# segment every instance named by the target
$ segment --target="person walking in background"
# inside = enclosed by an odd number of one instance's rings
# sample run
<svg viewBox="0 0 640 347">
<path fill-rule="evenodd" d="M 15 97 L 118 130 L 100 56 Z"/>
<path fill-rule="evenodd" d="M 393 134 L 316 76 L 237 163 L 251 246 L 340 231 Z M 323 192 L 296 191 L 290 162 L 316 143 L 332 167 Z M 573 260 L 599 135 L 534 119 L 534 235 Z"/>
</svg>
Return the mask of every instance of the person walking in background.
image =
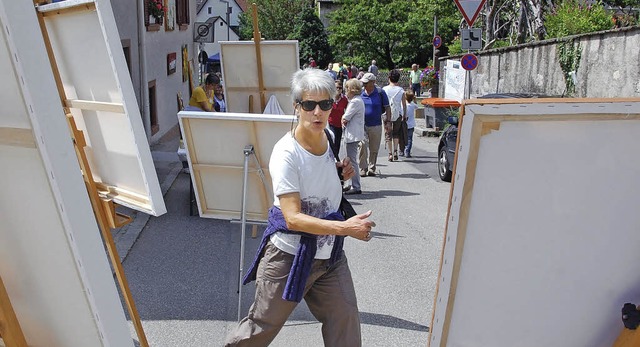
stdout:
<svg viewBox="0 0 640 347">
<path fill-rule="evenodd" d="M 350 68 L 349 66 L 350 73 L 351 71 L 350 78 L 357 78 L 358 73 L 358 69 L 355 64 L 356 63 L 351 63 Z"/>
<path fill-rule="evenodd" d="M 403 128 L 402 123 L 406 114 L 406 101 L 403 88 L 398 85 L 400 77 L 399 71 L 394 69 L 389 74 L 389 85 L 382 88 L 388 97 L 391 113 L 390 119 L 385 119 L 385 140 L 389 155 L 388 159 L 391 161 L 398 160 L 399 141 Z"/>
<path fill-rule="evenodd" d="M 357 169 L 359 165 L 358 152 L 359 143 L 365 138 L 364 129 L 365 106 L 360 95 L 362 88 L 362 82 L 356 79 L 348 79 L 345 84 L 345 89 L 346 97 L 349 101 L 346 111 L 342 118 L 342 122 L 344 129 L 343 135 L 345 140 L 347 156 L 350 160 L 352 164 L 356 169 L 354 175 L 351 179 L 351 189 L 345 192 L 346 195 L 355 194 L 361 194 L 360 172 Z"/>
<path fill-rule="evenodd" d="M 407 142 L 405 147 L 404 152 L 406 158 L 411 158 L 411 152 L 413 139 L 413 135 L 415 126 L 415 112 L 417 108 L 417 104 L 415 103 L 415 99 L 414 95 L 412 91 L 406 91 L 405 95 L 407 104 L 406 108 L 407 112 L 406 114 L 407 136 Z"/>
<path fill-rule="evenodd" d="M 391 115 L 388 98 L 384 90 L 376 85 L 376 76 L 372 73 L 365 73 L 361 80 L 364 86 L 361 96 L 365 107 L 365 136 L 360 146 L 359 163 L 361 172 L 361 176 L 375 176 L 378 153 L 381 141 L 382 131 L 382 115 L 384 114 L 386 120 L 391 120 Z"/>
<path fill-rule="evenodd" d="M 329 63 L 327 67 L 326 72 L 331 76 L 333 80 L 335 80 L 337 79 L 337 75 L 335 71 L 333 69 L 333 64 L 331 63 Z"/>
<path fill-rule="evenodd" d="M 410 75 L 411 85 L 412 91 L 415 97 L 419 97 L 421 93 L 420 75 L 420 71 L 418 69 L 419 66 L 416 64 L 412 64 Z"/>
<path fill-rule="evenodd" d="M 216 109 L 214 103 L 213 98 L 213 94 L 216 86 L 220 84 L 220 78 L 214 74 L 208 74 L 203 85 L 196 87 L 193 91 L 187 107 L 185 107 L 185 111 L 205 111 L 210 112 L 219 111 L 219 109 Z"/>
<path fill-rule="evenodd" d="M 378 72 L 378 68 L 376 64 L 376 60 L 372 60 L 371 64 L 368 68 L 368 72 L 373 74 L 377 77 L 379 70 Z"/>
<path fill-rule="evenodd" d="M 214 89 L 214 96 L 213 94 L 215 106 L 214 107 L 217 111 L 218 112 L 226 112 L 226 104 L 223 92 L 223 87 L 221 84 L 217 84 Z"/>
<path fill-rule="evenodd" d="M 343 93 L 343 84 L 339 81 L 335 81 L 336 93 L 334 100 L 332 109 L 328 121 L 330 130 L 334 133 L 334 139 L 333 143 L 334 147 L 334 153 L 339 153 L 341 143 L 342 135 L 342 118 L 346 108 L 348 104 L 348 99 Z"/>
</svg>

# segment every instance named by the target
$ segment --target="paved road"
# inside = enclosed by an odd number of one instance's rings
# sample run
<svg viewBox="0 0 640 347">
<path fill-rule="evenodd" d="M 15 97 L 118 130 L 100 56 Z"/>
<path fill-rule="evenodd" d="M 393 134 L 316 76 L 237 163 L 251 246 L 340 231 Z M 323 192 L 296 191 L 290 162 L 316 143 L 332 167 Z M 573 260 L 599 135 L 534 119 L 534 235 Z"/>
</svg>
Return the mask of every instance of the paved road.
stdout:
<svg viewBox="0 0 640 347">
<path fill-rule="evenodd" d="M 361 314 L 363 346 L 425 346 L 427 341 L 450 185 L 439 180 L 436 167 L 436 138 L 415 137 L 414 158 L 392 163 L 388 162 L 382 149 L 379 164 L 380 176 L 362 178 L 364 194 L 349 198 L 358 212 L 373 210 L 373 218 L 377 223 L 372 241 L 366 243 L 348 238 L 345 247 L 355 284 Z M 168 214 L 136 223 L 144 225 L 139 234 L 127 232 L 116 235 L 125 258 L 124 265 L 129 284 L 151 346 L 221 346 L 225 337 L 236 322 L 238 266 L 240 246 L 240 226 L 224 221 L 205 219 L 189 215 L 189 175 L 181 172 L 167 189 L 165 196 Z M 302 302 L 271 346 L 322 346 L 321 327 Z M 245 261 L 252 260 L 259 240 L 247 235 Z M 253 283 L 243 288 L 243 316 L 252 302 Z M 154 159 L 171 161 L 173 150 L 167 150 L 165 155 L 156 149 Z M 176 172 L 176 163 L 164 163 L 159 170 Z"/>
</svg>

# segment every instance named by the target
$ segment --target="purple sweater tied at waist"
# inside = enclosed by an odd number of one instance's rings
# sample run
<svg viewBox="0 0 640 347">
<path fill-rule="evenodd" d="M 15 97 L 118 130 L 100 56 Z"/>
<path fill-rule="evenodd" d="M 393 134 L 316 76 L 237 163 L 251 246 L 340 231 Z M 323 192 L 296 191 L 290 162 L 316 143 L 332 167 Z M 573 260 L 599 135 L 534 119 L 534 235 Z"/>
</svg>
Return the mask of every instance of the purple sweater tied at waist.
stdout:
<svg viewBox="0 0 640 347">
<path fill-rule="evenodd" d="M 279 208 L 274 206 L 270 208 L 268 218 L 268 224 L 256 253 L 254 261 L 243 279 L 243 284 L 247 284 L 256 280 L 258 264 L 263 255 L 264 249 L 271 235 L 278 231 L 283 233 L 296 234 L 301 236 L 300 243 L 294 258 L 284 291 L 282 298 L 285 300 L 299 302 L 302 300 L 307 279 L 310 274 L 312 265 L 317 249 L 317 236 L 313 234 L 290 230 L 287 227 L 283 214 Z M 335 241 L 329 261 L 329 266 L 333 265 L 341 257 L 344 240 L 344 236 L 336 236 Z M 339 212 L 334 212 L 322 218 L 326 220 L 336 220 L 343 221 L 344 217 Z"/>
</svg>

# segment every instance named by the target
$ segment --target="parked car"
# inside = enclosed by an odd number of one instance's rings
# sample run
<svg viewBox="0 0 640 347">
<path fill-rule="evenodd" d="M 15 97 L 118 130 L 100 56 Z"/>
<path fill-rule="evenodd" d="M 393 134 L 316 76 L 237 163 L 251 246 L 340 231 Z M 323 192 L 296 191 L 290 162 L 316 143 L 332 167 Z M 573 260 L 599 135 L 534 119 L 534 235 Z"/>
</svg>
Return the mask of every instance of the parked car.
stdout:
<svg viewBox="0 0 640 347">
<path fill-rule="evenodd" d="M 438 148 L 438 170 L 439 176 L 442 181 L 451 182 L 456 146 L 458 131 L 458 116 L 450 116 L 446 119 L 449 125 L 443 132 L 440 137 Z"/>
<path fill-rule="evenodd" d="M 439 176 L 442 181 L 451 182 L 453 168 L 455 155 L 458 131 L 458 116 L 449 116 L 446 121 L 450 124 L 442 133 L 439 141 L 438 150 L 438 168 Z M 527 93 L 496 93 L 492 94 L 488 94 L 478 97 L 480 99 L 492 99 L 525 98 L 547 98 L 551 96 L 541 94 Z"/>
</svg>

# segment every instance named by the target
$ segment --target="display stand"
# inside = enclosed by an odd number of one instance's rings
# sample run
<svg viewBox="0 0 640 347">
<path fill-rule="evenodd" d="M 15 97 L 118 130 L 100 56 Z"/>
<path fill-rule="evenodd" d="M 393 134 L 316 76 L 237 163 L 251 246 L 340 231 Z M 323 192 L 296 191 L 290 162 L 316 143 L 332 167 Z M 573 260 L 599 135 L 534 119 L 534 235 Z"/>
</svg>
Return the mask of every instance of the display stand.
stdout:
<svg viewBox="0 0 640 347">
<path fill-rule="evenodd" d="M 110 229 L 120 227 L 130 222 L 131 218 L 116 212 L 113 200 L 99 194 L 97 183 L 94 179 L 85 150 L 87 145 L 83 132 L 79 130 L 73 117 L 70 108 L 92 110 L 109 111 L 113 109 L 114 104 L 101 102 L 77 100 L 69 100 L 66 96 L 49 35 L 44 19 L 45 14 L 38 11 L 38 1 L 34 0 L 35 9 L 44 42 L 62 106 L 67 119 L 74 146 L 94 213 L 98 224 L 112 265 L 133 324 L 137 334 L 140 346 L 148 347 L 148 343 L 136 308 L 125 275 Z M 72 11 L 95 10 L 95 3 L 84 3 L 57 13 L 48 12 L 46 16 L 51 16 Z"/>
<path fill-rule="evenodd" d="M 2 338 L 3 342 L 6 347 L 27 347 L 27 343 L 12 306 L 3 282 L 0 276 L 0 338 Z"/>
<path fill-rule="evenodd" d="M 255 159 L 257 166 L 257 171 L 262 181 L 263 185 L 265 185 L 265 177 L 254 149 L 253 145 L 248 145 L 243 149 L 244 156 L 243 183 L 241 217 L 241 244 L 239 266 L 238 295 L 238 307 L 237 318 L 240 322 L 241 316 L 242 286 L 244 267 L 245 240 L 246 230 L 246 224 L 253 224 L 255 232 L 255 226 L 260 224 L 264 225 L 264 222 L 251 221 L 247 221 L 246 214 L 246 207 L 249 169 L 249 159 L 251 155 Z M 254 231 L 254 237 L 256 236 Z"/>
</svg>

